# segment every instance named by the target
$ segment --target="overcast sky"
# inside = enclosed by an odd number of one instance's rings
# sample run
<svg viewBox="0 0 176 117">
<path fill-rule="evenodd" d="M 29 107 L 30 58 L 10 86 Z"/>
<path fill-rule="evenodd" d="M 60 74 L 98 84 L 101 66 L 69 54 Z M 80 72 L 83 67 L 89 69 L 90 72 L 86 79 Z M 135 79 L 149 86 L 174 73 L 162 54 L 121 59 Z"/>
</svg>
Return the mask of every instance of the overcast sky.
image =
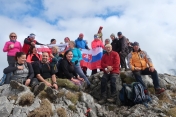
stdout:
<svg viewBox="0 0 176 117">
<path fill-rule="evenodd" d="M 122 1 L 116 0 L 0 0 L 0 25 L 1 53 L 0 70 L 2 71 L 7 65 L 7 54 L 2 51 L 5 42 L 9 40 L 9 34 L 14 31 L 18 37 L 17 39 L 23 44 L 24 39 L 31 33 L 36 33 L 36 40 L 41 43 L 48 44 L 52 38 L 57 38 L 57 43 L 64 42 L 64 37 L 68 36 L 71 40 L 75 40 L 78 36 L 80 32 L 84 34 L 84 39 L 89 41 L 89 45 L 93 39 L 93 35 L 98 31 L 99 26 L 103 26 L 103 38 L 109 38 L 110 34 L 114 33 L 116 36 L 118 31 L 121 31 L 131 42 L 138 41 L 142 50 L 145 50 L 149 54 L 153 61 L 155 68 L 161 73 L 168 72 L 169 69 L 174 69 L 176 68 L 175 64 L 176 56 L 175 52 L 176 48 L 176 0 L 120 0 Z"/>
</svg>

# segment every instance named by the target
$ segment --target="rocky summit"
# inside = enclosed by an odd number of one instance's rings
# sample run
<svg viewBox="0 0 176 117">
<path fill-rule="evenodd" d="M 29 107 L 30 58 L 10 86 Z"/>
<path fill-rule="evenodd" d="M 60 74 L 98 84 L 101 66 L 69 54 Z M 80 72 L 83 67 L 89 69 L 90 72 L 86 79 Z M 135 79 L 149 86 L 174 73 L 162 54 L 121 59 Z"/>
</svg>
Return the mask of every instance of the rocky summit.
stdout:
<svg viewBox="0 0 176 117">
<path fill-rule="evenodd" d="M 100 91 L 100 87 L 101 83 L 100 80 L 103 75 L 102 71 L 88 78 L 92 84 L 90 88 L 84 92 L 77 90 L 80 88 L 77 88 L 67 80 L 58 79 L 57 81 L 60 87 L 58 91 L 54 91 L 57 95 L 57 99 L 53 100 L 48 97 L 45 91 L 42 91 L 39 95 L 35 97 L 31 91 L 29 87 L 24 86 L 25 90 L 21 92 L 16 89 L 11 89 L 10 85 L 6 85 L 0 86 L 0 117 L 176 117 L 176 76 L 172 76 L 168 74 L 159 74 L 160 86 L 165 88 L 166 90 L 165 92 L 159 95 L 156 95 L 153 86 L 150 76 L 142 76 L 145 83 L 148 88 L 152 101 L 149 103 L 147 108 L 144 104 L 139 104 L 132 107 L 120 106 L 116 103 L 110 103 L 106 102 L 105 104 L 101 105 L 97 103 L 101 98 Z M 121 72 L 120 76 L 122 83 L 126 83 L 129 84 L 135 81 L 131 71 Z M 118 88 L 119 83 L 117 83 Z"/>
</svg>

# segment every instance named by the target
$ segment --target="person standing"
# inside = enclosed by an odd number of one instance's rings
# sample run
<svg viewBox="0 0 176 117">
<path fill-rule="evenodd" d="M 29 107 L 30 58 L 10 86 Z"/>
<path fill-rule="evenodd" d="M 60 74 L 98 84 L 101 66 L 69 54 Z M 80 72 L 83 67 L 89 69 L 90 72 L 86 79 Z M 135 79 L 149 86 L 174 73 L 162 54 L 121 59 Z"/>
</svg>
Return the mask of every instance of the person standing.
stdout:
<svg viewBox="0 0 176 117">
<path fill-rule="evenodd" d="M 36 41 L 35 38 L 36 35 L 32 33 L 26 38 L 25 38 L 22 50 L 24 53 L 28 55 L 29 54 L 29 50 L 31 46 L 40 45 L 45 45 L 43 44 L 42 44 Z"/>
<path fill-rule="evenodd" d="M 85 40 L 83 40 L 84 35 L 82 34 L 84 33 L 80 33 L 79 36 L 75 41 L 75 47 L 81 49 L 79 50 L 84 49 L 89 49 L 89 48 Z"/>
<path fill-rule="evenodd" d="M 120 59 L 121 71 L 123 71 L 127 70 L 126 60 L 125 59 L 127 56 L 129 52 L 128 53 L 128 48 L 127 41 L 126 37 L 122 35 L 122 32 L 118 32 L 117 34 L 119 39 L 119 51 Z"/>
<path fill-rule="evenodd" d="M 10 40 L 11 41 L 7 41 L 4 46 L 3 51 L 3 52 L 7 52 L 7 60 L 9 65 L 12 64 L 12 66 L 15 62 L 15 58 L 16 52 L 21 52 L 22 51 L 22 47 L 20 42 L 17 41 L 17 37 L 16 33 L 12 32 L 12 34 L 11 32 L 9 36 Z"/>
<path fill-rule="evenodd" d="M 98 47 L 100 47 L 104 49 L 104 47 L 103 42 L 99 39 L 97 34 L 95 34 L 94 37 L 94 39 L 91 44 L 92 49 L 94 49 Z M 93 69 L 92 72 L 91 76 L 92 75 L 97 73 L 97 69 Z M 100 71 L 102 71 L 101 68 Z"/>
</svg>

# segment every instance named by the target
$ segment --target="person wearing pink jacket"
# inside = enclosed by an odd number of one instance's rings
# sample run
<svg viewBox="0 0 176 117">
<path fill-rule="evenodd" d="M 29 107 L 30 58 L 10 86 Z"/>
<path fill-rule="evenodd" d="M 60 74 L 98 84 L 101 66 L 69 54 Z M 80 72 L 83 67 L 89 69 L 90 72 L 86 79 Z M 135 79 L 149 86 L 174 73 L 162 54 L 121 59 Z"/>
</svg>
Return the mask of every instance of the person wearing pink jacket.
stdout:
<svg viewBox="0 0 176 117">
<path fill-rule="evenodd" d="M 3 51 L 3 52 L 7 52 L 7 60 L 9 65 L 12 64 L 16 63 L 15 62 L 15 58 L 16 52 L 21 52 L 22 51 L 22 47 L 20 42 L 17 41 L 17 37 L 16 33 L 12 32 L 12 34 L 11 32 L 9 36 L 10 40 L 11 41 L 7 41 L 4 46 Z"/>
<path fill-rule="evenodd" d="M 94 49 L 98 47 L 102 47 L 104 50 L 104 45 L 100 38 L 99 39 L 98 34 L 95 34 L 94 37 L 94 39 L 91 44 L 92 49 Z M 97 69 L 93 69 L 91 75 L 92 75 L 97 73 Z M 100 71 L 102 71 L 101 68 Z"/>
</svg>

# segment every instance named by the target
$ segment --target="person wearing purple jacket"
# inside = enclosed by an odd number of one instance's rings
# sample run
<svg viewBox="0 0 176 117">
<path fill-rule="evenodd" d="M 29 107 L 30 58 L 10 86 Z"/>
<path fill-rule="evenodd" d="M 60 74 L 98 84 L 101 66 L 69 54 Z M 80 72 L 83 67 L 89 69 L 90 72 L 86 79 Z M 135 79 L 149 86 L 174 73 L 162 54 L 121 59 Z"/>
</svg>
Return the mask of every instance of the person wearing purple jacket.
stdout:
<svg viewBox="0 0 176 117">
<path fill-rule="evenodd" d="M 17 41 L 17 37 L 16 33 L 12 32 L 12 34 L 11 32 L 9 36 L 10 40 L 11 41 L 7 41 L 4 46 L 3 51 L 3 52 L 7 52 L 7 60 L 9 65 L 12 64 L 12 66 L 15 62 L 15 58 L 16 52 L 21 52 L 22 51 L 22 47 L 20 42 Z"/>
</svg>

